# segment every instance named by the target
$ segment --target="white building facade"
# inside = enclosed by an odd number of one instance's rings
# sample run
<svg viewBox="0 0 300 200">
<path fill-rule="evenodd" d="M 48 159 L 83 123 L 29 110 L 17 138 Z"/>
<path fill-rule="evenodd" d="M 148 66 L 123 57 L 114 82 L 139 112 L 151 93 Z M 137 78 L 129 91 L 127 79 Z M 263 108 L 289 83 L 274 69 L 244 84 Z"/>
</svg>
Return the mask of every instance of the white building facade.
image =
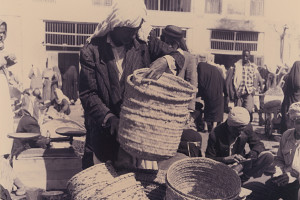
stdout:
<svg viewBox="0 0 300 200">
<path fill-rule="evenodd" d="M 250 49 L 253 56 L 253 61 L 260 65 L 266 64 L 271 68 L 282 62 L 290 64 L 298 58 L 300 29 L 296 21 L 297 17 L 296 8 L 300 5 L 297 0 L 289 0 L 287 4 L 284 0 L 144 0 L 148 9 L 149 21 L 156 29 L 158 36 L 162 27 L 171 24 L 182 27 L 185 31 L 185 36 L 189 50 L 194 54 L 205 52 L 212 54 L 216 63 L 223 64 L 228 67 L 239 58 L 243 49 Z M 47 66 L 57 66 L 63 71 L 71 65 L 75 65 L 79 70 L 79 52 L 86 39 L 94 30 L 98 22 L 105 18 L 110 9 L 113 0 L 0 0 L 1 5 L 0 12 L 0 18 L 8 23 L 8 36 L 5 43 L 7 48 L 16 54 L 19 63 L 11 69 L 23 83 L 25 88 L 29 86 L 28 73 L 32 65 L 37 65 L 41 71 Z M 283 53 L 279 50 L 283 48 Z"/>
</svg>

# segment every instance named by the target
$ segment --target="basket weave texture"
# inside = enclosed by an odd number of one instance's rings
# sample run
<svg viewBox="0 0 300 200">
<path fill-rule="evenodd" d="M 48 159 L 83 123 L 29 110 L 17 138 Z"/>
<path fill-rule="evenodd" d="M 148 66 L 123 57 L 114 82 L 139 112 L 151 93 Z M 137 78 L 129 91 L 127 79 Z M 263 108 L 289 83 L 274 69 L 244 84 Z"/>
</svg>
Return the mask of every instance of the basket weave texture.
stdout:
<svg viewBox="0 0 300 200">
<path fill-rule="evenodd" d="M 166 190 L 166 186 L 165 182 L 166 178 L 166 170 L 159 170 L 139 169 L 128 169 L 126 170 L 120 171 L 117 173 L 122 174 L 129 173 L 131 172 L 135 174 L 135 177 L 137 181 L 139 181 L 144 188 L 144 190 L 147 196 L 150 200 L 164 200 L 165 198 Z"/>
<path fill-rule="evenodd" d="M 128 173 L 117 177 L 110 181 L 106 182 L 106 184 L 101 187 L 102 186 L 96 185 L 95 185 L 84 190 L 79 193 L 74 199 L 82 200 L 85 199 L 109 199 L 113 200 L 120 199 L 127 199 L 146 200 L 148 199 L 143 189 L 144 189 L 140 183 L 141 182 L 137 182 L 133 173 Z"/>
<path fill-rule="evenodd" d="M 224 164 L 207 158 L 187 158 L 176 162 L 171 165 L 167 172 L 167 176 L 166 181 L 167 183 L 166 200 L 171 200 L 175 199 L 182 200 L 189 200 L 218 199 L 235 199 L 239 194 L 241 190 L 241 182 L 239 176 L 231 168 Z"/>
<path fill-rule="evenodd" d="M 116 177 L 118 176 L 112 165 L 109 163 L 100 163 L 102 164 L 97 164 L 82 171 L 77 174 L 70 179 L 67 184 L 67 188 L 69 193 L 72 197 L 74 199 L 78 199 L 78 195 L 83 191 L 88 188 L 90 188 L 94 186 L 100 187 L 104 187 L 107 183 L 107 182 L 111 181 Z"/>
<path fill-rule="evenodd" d="M 139 158 L 150 160 L 162 160 L 167 159 L 175 155 L 179 144 L 183 128 L 186 123 L 188 114 L 188 107 L 189 103 L 193 98 L 197 90 L 196 88 L 179 77 L 164 73 L 160 79 L 156 80 L 147 79 L 146 82 L 141 82 L 143 75 L 147 69 L 139 69 L 128 77 L 125 89 L 124 101 L 121 109 L 118 139 L 122 148 L 133 156 Z"/>
</svg>

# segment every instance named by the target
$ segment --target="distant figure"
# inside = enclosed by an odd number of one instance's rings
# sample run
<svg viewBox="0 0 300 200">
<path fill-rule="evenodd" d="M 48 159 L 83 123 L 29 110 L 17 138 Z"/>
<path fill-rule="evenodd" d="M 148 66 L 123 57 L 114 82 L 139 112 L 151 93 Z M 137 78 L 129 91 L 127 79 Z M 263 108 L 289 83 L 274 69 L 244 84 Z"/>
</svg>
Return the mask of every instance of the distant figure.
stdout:
<svg viewBox="0 0 300 200">
<path fill-rule="evenodd" d="M 51 100 L 51 89 L 52 77 L 54 76 L 53 69 L 46 66 L 46 68 L 44 70 L 42 75 L 43 79 L 43 101 L 46 102 L 50 102 Z"/>
<path fill-rule="evenodd" d="M 54 98 L 55 100 L 55 96 L 54 92 L 56 88 L 57 88 L 61 89 L 62 87 L 62 79 L 60 71 L 58 67 L 56 66 L 55 66 L 51 69 L 53 69 L 53 76 L 51 82 L 51 102 Z"/>
<path fill-rule="evenodd" d="M 4 45 L 4 41 L 7 35 L 7 25 L 5 21 L 0 20 L 0 78 L 1 92 L 1 96 L 0 111 L 1 109 L 0 118 L 0 139 L 1 143 L 0 148 L 0 157 L 7 158 L 11 151 L 12 145 L 13 140 L 7 137 L 7 134 L 14 132 L 14 122 L 13 117 L 14 115 L 12 111 L 10 94 L 8 82 L 9 77 L 9 73 L 7 67 L 11 66 L 11 65 L 15 64 L 16 60 L 15 56 L 7 52 Z"/>
<path fill-rule="evenodd" d="M 28 76 L 31 81 L 30 85 L 30 89 L 34 90 L 36 88 L 40 89 L 41 91 L 43 87 L 43 83 L 42 76 L 40 70 L 36 66 L 32 65 L 32 68 L 31 68 Z"/>
<path fill-rule="evenodd" d="M 208 131 L 208 123 L 212 123 L 212 128 L 216 127 L 217 124 L 223 122 L 224 106 L 224 96 L 227 96 L 227 91 L 225 85 L 225 81 L 222 75 L 219 70 L 215 66 L 211 65 L 206 62 L 206 55 L 200 56 L 200 61 L 197 68 L 198 74 L 198 92 L 197 96 L 200 96 L 203 100 L 205 105 L 204 108 L 204 119 L 205 123 L 204 132 Z"/>
<path fill-rule="evenodd" d="M 52 102 L 52 104 L 56 110 L 60 113 L 65 113 L 63 114 L 69 115 L 71 111 L 70 108 L 70 102 L 67 96 L 65 96 L 61 90 L 57 88 L 56 88 L 54 92 L 55 96 L 55 98 Z"/>
<path fill-rule="evenodd" d="M 68 97 L 71 103 L 72 104 L 73 104 L 77 101 L 78 97 L 78 73 L 76 67 L 72 65 L 67 70 L 63 75 L 62 78 L 62 90 L 64 94 Z"/>
<path fill-rule="evenodd" d="M 255 93 L 254 81 L 255 75 L 256 70 L 254 65 L 250 60 L 251 55 L 249 50 L 243 50 L 242 55 L 242 59 L 235 63 L 235 66 L 233 79 L 233 83 L 235 90 L 235 106 L 241 106 L 245 108 L 249 111 L 251 120 L 249 121 L 252 121 L 252 115 L 254 108 L 254 99 L 253 97 Z"/>
<path fill-rule="evenodd" d="M 289 122 L 287 114 L 287 112 L 291 104 L 300 101 L 300 61 L 295 61 L 289 73 L 284 77 L 285 83 L 283 88 L 282 88 L 284 93 L 284 97 L 281 108 L 281 113 L 282 115 L 280 133 L 283 134 L 289 127 Z"/>
</svg>

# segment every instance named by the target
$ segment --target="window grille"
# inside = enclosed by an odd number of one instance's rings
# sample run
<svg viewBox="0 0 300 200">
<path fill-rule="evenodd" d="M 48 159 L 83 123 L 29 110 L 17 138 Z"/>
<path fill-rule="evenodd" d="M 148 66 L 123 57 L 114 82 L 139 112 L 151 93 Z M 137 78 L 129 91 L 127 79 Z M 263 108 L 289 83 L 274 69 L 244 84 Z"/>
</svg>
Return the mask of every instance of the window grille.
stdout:
<svg viewBox="0 0 300 200">
<path fill-rule="evenodd" d="M 145 4 L 148 10 L 156 10 L 165 11 L 184 12 L 191 12 L 191 0 L 145 0 Z"/>
<path fill-rule="evenodd" d="M 264 14 L 264 0 L 251 0 L 250 5 L 250 15 L 253 16 L 263 16 Z"/>
<path fill-rule="evenodd" d="M 244 32 L 220 30 L 212 30 L 211 33 L 211 49 L 219 50 L 234 51 L 241 51 L 245 49 L 247 49 L 251 51 L 257 51 L 258 45 L 258 32 Z"/>
<path fill-rule="evenodd" d="M 208 13 L 221 14 L 222 8 L 222 0 L 206 0 L 205 3 L 205 12 Z"/>
<path fill-rule="evenodd" d="M 112 4 L 112 0 L 92 0 L 92 4 L 95 6 L 111 6 Z"/>
<path fill-rule="evenodd" d="M 32 0 L 35 2 L 48 3 L 56 3 L 56 0 Z"/>
<path fill-rule="evenodd" d="M 79 47 L 85 44 L 86 39 L 93 33 L 97 25 L 96 23 L 78 23 L 62 22 L 50 21 L 46 21 L 45 24 L 45 36 L 46 46 L 62 46 Z"/>
</svg>

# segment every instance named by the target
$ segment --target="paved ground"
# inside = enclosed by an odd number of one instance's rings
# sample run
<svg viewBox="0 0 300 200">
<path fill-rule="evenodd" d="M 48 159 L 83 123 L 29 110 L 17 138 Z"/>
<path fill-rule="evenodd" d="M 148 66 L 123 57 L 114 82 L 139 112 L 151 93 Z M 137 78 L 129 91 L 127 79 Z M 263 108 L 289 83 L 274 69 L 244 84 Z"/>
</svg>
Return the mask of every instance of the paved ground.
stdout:
<svg viewBox="0 0 300 200">
<path fill-rule="evenodd" d="M 255 113 L 254 115 L 253 126 L 256 133 L 258 133 L 258 134 L 262 141 L 265 145 L 266 149 L 269 150 L 274 153 L 274 156 L 276 153 L 279 145 L 278 138 L 275 137 L 277 141 L 268 139 L 265 135 L 263 126 L 258 126 L 258 117 Z M 84 123 L 83 112 L 82 105 L 81 107 L 80 101 L 77 101 L 76 104 L 71 106 L 71 110 L 70 119 L 82 124 Z M 82 154 L 85 137 L 80 137 L 82 138 L 74 138 L 73 147 L 74 145 L 76 149 L 78 149 Z M 271 177 L 263 175 L 262 177 L 255 179 L 251 178 L 248 182 L 245 183 L 245 185 L 253 183 L 263 183 Z M 202 137 L 202 151 L 204 154 L 207 145 L 208 135 L 210 134 L 206 133 L 199 132 L 199 133 Z M 15 197 L 12 199 L 21 199 Z M 225 115 L 225 120 L 227 117 L 225 113 Z M 16 120 L 17 124 L 18 120 Z"/>
</svg>

